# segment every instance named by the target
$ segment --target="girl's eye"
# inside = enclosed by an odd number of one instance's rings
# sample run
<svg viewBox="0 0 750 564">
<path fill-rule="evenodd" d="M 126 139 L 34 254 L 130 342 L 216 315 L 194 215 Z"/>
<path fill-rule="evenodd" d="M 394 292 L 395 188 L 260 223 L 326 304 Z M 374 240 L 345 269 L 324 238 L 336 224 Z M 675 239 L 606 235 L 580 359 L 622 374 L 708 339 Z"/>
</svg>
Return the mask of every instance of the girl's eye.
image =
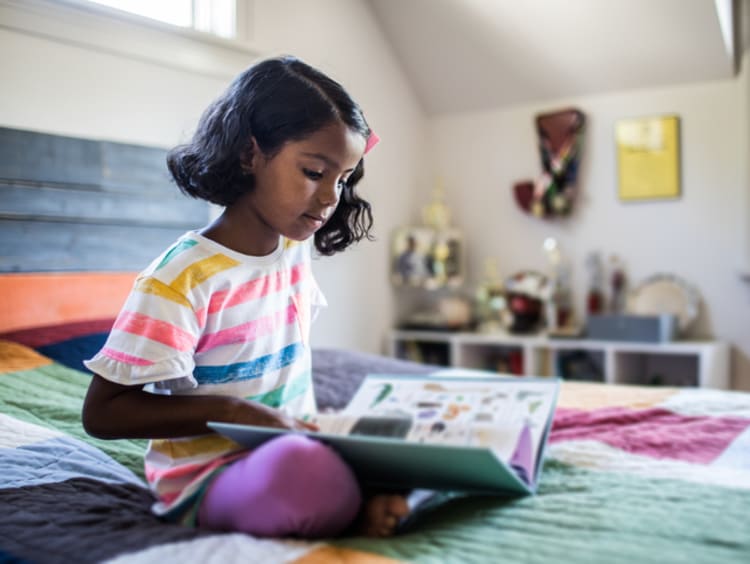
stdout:
<svg viewBox="0 0 750 564">
<path fill-rule="evenodd" d="M 320 180 L 323 176 L 324 175 L 320 172 L 309 169 L 303 169 L 303 173 L 309 178 L 312 180 Z"/>
<path fill-rule="evenodd" d="M 339 179 L 338 186 L 337 184 L 339 190 L 343 190 L 347 185 L 347 183 L 348 179 L 341 179 L 340 181 Z"/>
</svg>

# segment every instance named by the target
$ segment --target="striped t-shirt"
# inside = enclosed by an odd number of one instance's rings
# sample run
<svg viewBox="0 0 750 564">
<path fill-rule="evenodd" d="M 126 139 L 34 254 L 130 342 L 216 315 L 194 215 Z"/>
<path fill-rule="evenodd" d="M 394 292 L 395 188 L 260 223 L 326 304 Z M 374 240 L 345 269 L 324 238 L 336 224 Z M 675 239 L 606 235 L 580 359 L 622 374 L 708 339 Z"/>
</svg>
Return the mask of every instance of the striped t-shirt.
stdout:
<svg viewBox="0 0 750 564">
<path fill-rule="evenodd" d="M 282 241 L 272 254 L 258 258 L 237 253 L 195 232 L 188 232 L 140 274 L 101 351 L 85 365 L 107 380 L 126 385 L 146 385 L 153 393 L 230 395 L 257 401 L 295 415 L 315 410 L 308 341 L 311 316 L 326 301 L 313 278 L 310 266 L 310 240 L 300 243 Z M 159 499 L 153 510 L 158 514 L 189 520 L 203 486 L 216 470 L 240 454 L 240 446 L 214 433 L 178 439 L 151 440 L 145 456 L 146 478 Z"/>
</svg>

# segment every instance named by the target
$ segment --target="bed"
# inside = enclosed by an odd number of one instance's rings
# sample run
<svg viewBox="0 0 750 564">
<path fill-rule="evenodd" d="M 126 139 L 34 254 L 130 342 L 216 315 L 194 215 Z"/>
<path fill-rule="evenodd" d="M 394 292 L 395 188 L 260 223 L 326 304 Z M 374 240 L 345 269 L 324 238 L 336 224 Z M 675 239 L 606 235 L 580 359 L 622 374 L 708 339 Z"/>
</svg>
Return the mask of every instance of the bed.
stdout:
<svg viewBox="0 0 750 564">
<path fill-rule="evenodd" d="M 538 494 L 523 498 L 461 497 L 424 507 L 397 537 L 375 540 L 352 535 L 312 543 L 293 539 L 264 539 L 192 529 L 159 521 L 149 511 L 153 499 L 144 483 L 142 461 L 145 441 L 99 441 L 86 435 L 79 420 L 82 401 L 91 376 L 80 363 L 99 349 L 130 287 L 136 270 L 160 249 L 188 224 L 199 224 L 206 211 L 184 201 L 174 202 L 173 187 L 163 185 L 163 150 L 67 138 L 0 128 L 0 272 L 0 351 L 0 562 L 76 563 L 99 562 L 189 563 L 274 562 L 314 563 L 457 562 L 475 563 L 516 562 L 750 562 L 750 394 L 705 389 L 617 386 L 576 382 L 563 382 Z M 353 351 L 322 349 L 312 351 L 317 402 L 321 409 L 343 407 L 366 373 L 430 373 L 434 367 Z M 45 155 L 44 167 L 27 155 Z M 122 250 L 111 265 L 113 244 Z M 124 236 L 135 231 L 141 238 Z"/>
<path fill-rule="evenodd" d="M 143 441 L 100 441 L 87 436 L 80 425 L 80 407 L 90 376 L 80 363 L 101 345 L 113 319 L 95 316 L 117 309 L 117 295 L 76 305 L 77 317 L 62 305 L 76 297 L 73 286 L 93 297 L 96 288 L 115 288 L 117 280 L 91 273 L 60 275 L 6 275 L 0 277 L 4 326 L 0 341 L 0 561 L 27 562 L 362 562 L 548 562 L 554 560 L 586 562 L 749 562 L 750 549 L 750 394 L 717 390 L 631 387 L 569 382 L 563 384 L 538 495 L 523 498 L 463 497 L 426 509 L 398 536 L 384 540 L 350 536 L 311 543 L 294 539 L 256 539 L 246 535 L 195 530 L 159 521 L 148 512 L 152 497 L 144 485 L 142 463 Z M 319 348 L 313 355 L 316 392 L 319 408 L 342 408 L 366 373 L 429 373 L 434 367 L 358 352 Z M 29 292 L 48 305 L 35 313 L 26 327 L 19 328 L 18 305 L 31 301 Z"/>
</svg>

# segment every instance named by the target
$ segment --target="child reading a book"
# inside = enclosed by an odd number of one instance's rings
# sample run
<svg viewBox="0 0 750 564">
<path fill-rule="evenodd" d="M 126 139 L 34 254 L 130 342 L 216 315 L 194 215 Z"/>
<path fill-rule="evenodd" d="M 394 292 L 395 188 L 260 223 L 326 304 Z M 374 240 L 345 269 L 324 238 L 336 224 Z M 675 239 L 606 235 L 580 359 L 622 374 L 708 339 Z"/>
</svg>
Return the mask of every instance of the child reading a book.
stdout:
<svg viewBox="0 0 750 564">
<path fill-rule="evenodd" d="M 361 489 L 351 470 L 331 448 L 305 437 L 290 433 L 250 451 L 211 431 L 205 423 L 215 421 L 295 429 L 315 428 L 295 416 L 314 410 L 309 341 L 310 318 L 325 301 L 309 267 L 311 239 L 320 254 L 331 255 L 368 236 L 372 221 L 370 205 L 354 191 L 363 174 L 363 156 L 377 141 L 358 106 L 338 83 L 294 57 L 284 57 L 259 62 L 243 72 L 205 112 L 190 143 L 173 149 L 166 160 L 174 180 L 184 193 L 225 207 L 223 214 L 203 229 L 186 233 L 140 274 L 102 350 L 85 364 L 94 372 L 83 410 L 83 423 L 88 433 L 101 438 L 150 438 L 145 460 L 146 477 L 158 499 L 153 511 L 165 518 L 212 529 L 241 531 L 259 536 L 323 537 L 340 534 L 360 516 L 362 532 L 376 536 L 389 535 L 409 509 L 403 496 L 375 495 L 363 502 Z"/>
</svg>

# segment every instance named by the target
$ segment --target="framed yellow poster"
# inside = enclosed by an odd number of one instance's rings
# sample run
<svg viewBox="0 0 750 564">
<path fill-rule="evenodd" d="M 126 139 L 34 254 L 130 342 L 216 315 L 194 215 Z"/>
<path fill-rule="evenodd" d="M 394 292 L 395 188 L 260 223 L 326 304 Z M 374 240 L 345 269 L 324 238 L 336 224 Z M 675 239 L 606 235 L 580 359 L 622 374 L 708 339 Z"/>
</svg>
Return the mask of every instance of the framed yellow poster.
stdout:
<svg viewBox="0 0 750 564">
<path fill-rule="evenodd" d="M 679 118 L 675 116 L 659 116 L 619 120 L 615 127 L 619 183 L 619 198 L 628 201 L 677 198 L 680 194 L 680 135 Z"/>
</svg>

